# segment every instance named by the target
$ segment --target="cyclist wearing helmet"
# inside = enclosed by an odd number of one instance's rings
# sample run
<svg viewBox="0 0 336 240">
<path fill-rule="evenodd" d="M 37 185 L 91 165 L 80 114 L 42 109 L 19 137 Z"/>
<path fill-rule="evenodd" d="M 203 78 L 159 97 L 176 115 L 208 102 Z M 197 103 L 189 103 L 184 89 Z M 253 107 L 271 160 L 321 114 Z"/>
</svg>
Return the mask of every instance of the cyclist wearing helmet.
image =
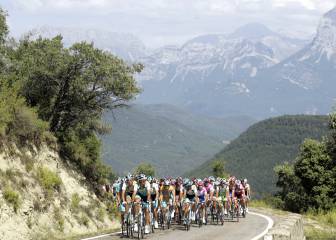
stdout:
<svg viewBox="0 0 336 240">
<path fill-rule="evenodd" d="M 152 205 L 152 210 L 154 217 L 155 221 L 154 224 L 154 228 L 158 229 L 158 209 L 159 191 L 159 185 L 156 178 L 150 178 L 149 176 L 150 188 L 151 197 Z"/>
<path fill-rule="evenodd" d="M 202 219 L 204 224 L 206 223 L 205 218 L 205 205 L 208 199 L 208 196 L 206 188 L 205 189 L 203 181 L 199 181 L 198 183 L 197 190 L 197 196 L 196 200 L 198 204 L 201 204 L 201 208 L 203 212 L 203 219 Z"/>
<path fill-rule="evenodd" d="M 245 207 L 245 190 L 240 180 L 236 180 L 235 187 L 235 191 L 234 189 L 235 195 L 235 196 L 240 202 L 242 207 Z"/>
<path fill-rule="evenodd" d="M 243 186 L 245 190 L 245 195 L 246 199 L 245 203 L 246 207 L 246 211 L 248 214 L 248 204 L 250 200 L 251 194 L 250 185 L 248 183 L 246 177 L 243 181 Z"/>
<path fill-rule="evenodd" d="M 137 194 L 135 198 L 135 202 L 144 204 L 145 222 L 145 234 L 149 234 L 150 230 L 150 219 L 149 212 L 148 208 L 149 208 L 150 194 L 150 188 L 148 188 L 148 183 L 147 178 L 144 174 L 140 174 L 142 175 L 138 176 L 138 180 L 139 186 L 137 190 Z M 135 208 L 135 210 L 137 213 L 139 209 Z M 142 205 L 137 205 L 140 206 Z"/>
<path fill-rule="evenodd" d="M 219 203 L 220 201 L 220 205 L 221 209 L 223 206 L 224 210 L 224 214 L 227 215 L 228 205 L 228 200 L 230 196 L 229 193 L 229 188 L 227 183 L 225 179 L 224 179 L 220 181 L 219 187 L 217 192 L 217 196 Z"/>
</svg>

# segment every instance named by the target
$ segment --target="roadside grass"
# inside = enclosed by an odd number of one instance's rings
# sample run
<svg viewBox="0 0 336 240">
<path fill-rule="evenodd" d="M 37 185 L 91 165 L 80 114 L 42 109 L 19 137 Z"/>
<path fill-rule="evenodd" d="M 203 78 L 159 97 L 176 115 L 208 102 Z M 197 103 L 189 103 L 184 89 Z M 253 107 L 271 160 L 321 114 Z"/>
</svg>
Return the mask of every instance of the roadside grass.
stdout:
<svg viewBox="0 0 336 240">
<path fill-rule="evenodd" d="M 306 213 L 302 214 L 304 218 L 304 229 L 307 240 L 336 240 L 336 208 L 327 212 L 317 211 L 311 210 Z M 283 215 L 287 213 L 287 212 L 280 209 L 276 207 L 277 201 L 274 202 L 272 199 L 266 198 L 267 199 L 256 200 L 250 201 L 249 207 L 262 209 L 266 209 L 271 212 L 276 214 Z"/>
<path fill-rule="evenodd" d="M 332 230 L 328 230 L 326 229 L 320 230 L 316 229 L 313 227 L 306 227 L 305 225 L 305 235 L 307 240 L 335 240 L 336 238 L 336 231 Z"/>
<path fill-rule="evenodd" d="M 334 208 L 334 209 L 327 212 L 323 212 L 309 211 L 304 215 L 307 217 L 313 219 L 317 221 L 326 225 L 328 225 L 331 227 L 336 228 L 336 208 Z"/>
</svg>

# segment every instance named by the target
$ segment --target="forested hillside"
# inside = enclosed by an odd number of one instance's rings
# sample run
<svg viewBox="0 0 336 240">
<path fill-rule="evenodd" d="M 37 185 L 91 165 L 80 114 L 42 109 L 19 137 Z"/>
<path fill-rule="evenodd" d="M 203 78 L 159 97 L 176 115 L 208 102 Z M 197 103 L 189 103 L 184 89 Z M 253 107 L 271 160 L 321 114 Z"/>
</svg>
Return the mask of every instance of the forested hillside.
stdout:
<svg viewBox="0 0 336 240">
<path fill-rule="evenodd" d="M 178 122 L 162 116 L 154 115 L 149 112 L 145 112 L 143 107 L 134 105 L 129 108 L 121 109 L 114 111 L 114 116 L 111 112 L 105 115 L 105 120 L 112 124 L 112 134 L 103 136 L 103 157 L 106 162 L 113 166 L 114 170 L 120 173 L 126 173 L 130 171 L 141 162 L 147 162 L 153 164 L 156 169 L 158 174 L 162 175 L 173 174 L 171 175 L 180 174 L 188 170 L 189 164 L 201 163 L 212 156 L 221 149 L 224 145 L 219 138 L 213 137 L 194 130 Z"/>
<path fill-rule="evenodd" d="M 195 175 L 200 176 L 212 174 L 212 162 L 216 160 L 224 161 L 226 170 L 238 177 L 246 177 L 250 182 L 256 195 L 274 192 L 276 190 L 275 185 L 276 178 L 273 169 L 276 165 L 280 164 L 286 161 L 291 162 L 296 158 L 300 144 L 307 138 L 320 139 L 328 133 L 328 116 L 322 116 L 295 115 L 297 116 L 284 116 L 265 120 L 255 124 L 228 145 L 212 159 L 208 161 L 194 170 L 188 175 Z"/>
</svg>

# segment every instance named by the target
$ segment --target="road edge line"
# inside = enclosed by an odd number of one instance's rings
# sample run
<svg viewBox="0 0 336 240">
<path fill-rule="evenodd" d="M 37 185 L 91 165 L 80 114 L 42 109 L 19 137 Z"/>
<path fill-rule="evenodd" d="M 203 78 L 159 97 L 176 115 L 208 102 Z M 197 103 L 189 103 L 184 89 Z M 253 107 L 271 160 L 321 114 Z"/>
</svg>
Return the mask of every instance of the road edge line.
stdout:
<svg viewBox="0 0 336 240">
<path fill-rule="evenodd" d="M 92 240 L 104 237 L 113 236 L 120 234 L 122 233 L 120 232 L 115 232 L 113 233 L 106 234 L 98 236 L 97 236 L 86 238 L 80 239 L 83 240 Z"/>
<path fill-rule="evenodd" d="M 254 215 L 259 216 L 267 220 L 268 221 L 268 225 L 264 231 L 251 239 L 252 240 L 258 240 L 260 239 L 268 233 L 268 230 L 272 228 L 274 224 L 274 223 L 273 219 L 268 216 L 258 213 L 252 212 L 250 212 L 248 213 Z"/>
</svg>

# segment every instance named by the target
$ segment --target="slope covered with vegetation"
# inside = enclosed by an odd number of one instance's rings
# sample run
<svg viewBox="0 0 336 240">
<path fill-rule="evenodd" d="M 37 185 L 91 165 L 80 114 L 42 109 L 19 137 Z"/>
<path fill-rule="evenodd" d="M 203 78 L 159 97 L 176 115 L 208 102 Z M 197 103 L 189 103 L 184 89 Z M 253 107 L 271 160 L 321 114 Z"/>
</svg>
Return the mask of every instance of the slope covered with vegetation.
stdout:
<svg viewBox="0 0 336 240">
<path fill-rule="evenodd" d="M 249 180 L 254 191 L 258 195 L 265 194 L 274 192 L 276 189 L 275 185 L 276 177 L 273 170 L 275 166 L 286 161 L 293 162 L 298 152 L 299 147 L 306 138 L 320 139 L 328 133 L 328 116 L 316 116 L 299 115 L 295 116 L 285 116 L 268 119 L 255 124 L 228 145 L 212 159 L 198 167 L 194 171 L 187 173 L 190 175 L 198 175 L 202 176 L 212 174 L 212 163 L 217 160 L 225 162 L 225 170 L 239 177 L 245 177 Z"/>
<path fill-rule="evenodd" d="M 139 64 L 129 65 L 122 60 L 85 42 L 77 43 L 68 48 L 64 47 L 61 35 L 51 39 L 38 38 L 32 40 L 29 35 L 19 41 L 9 38 L 5 12 L 0 7 L 0 185 L 0 210 L 1 214 L 0 239 L 52 239 L 75 234 L 102 230 L 112 226 L 112 220 L 107 218 L 105 201 L 112 203 L 101 190 L 101 185 L 109 178 L 113 177 L 111 168 L 102 162 L 100 148 L 101 144 L 98 134 L 109 133 L 110 127 L 102 123 L 101 118 L 105 111 L 123 106 L 140 92 L 133 75 L 143 69 Z M 34 233 L 43 234 L 33 237 Z M 53 236 L 49 236 L 50 229 Z"/>
<path fill-rule="evenodd" d="M 112 124 L 112 134 L 103 136 L 102 138 L 103 144 L 103 157 L 106 162 L 113 166 L 115 171 L 119 173 L 127 173 L 142 162 L 147 162 L 152 164 L 156 169 L 157 175 L 176 175 L 181 174 L 189 169 L 191 165 L 199 164 L 212 156 L 224 146 L 220 138 L 208 135 L 206 133 L 195 130 L 170 117 L 156 114 L 143 108 L 147 106 L 132 105 L 130 108 L 115 110 L 114 115 L 108 112 L 105 116 L 105 120 Z"/>
</svg>

